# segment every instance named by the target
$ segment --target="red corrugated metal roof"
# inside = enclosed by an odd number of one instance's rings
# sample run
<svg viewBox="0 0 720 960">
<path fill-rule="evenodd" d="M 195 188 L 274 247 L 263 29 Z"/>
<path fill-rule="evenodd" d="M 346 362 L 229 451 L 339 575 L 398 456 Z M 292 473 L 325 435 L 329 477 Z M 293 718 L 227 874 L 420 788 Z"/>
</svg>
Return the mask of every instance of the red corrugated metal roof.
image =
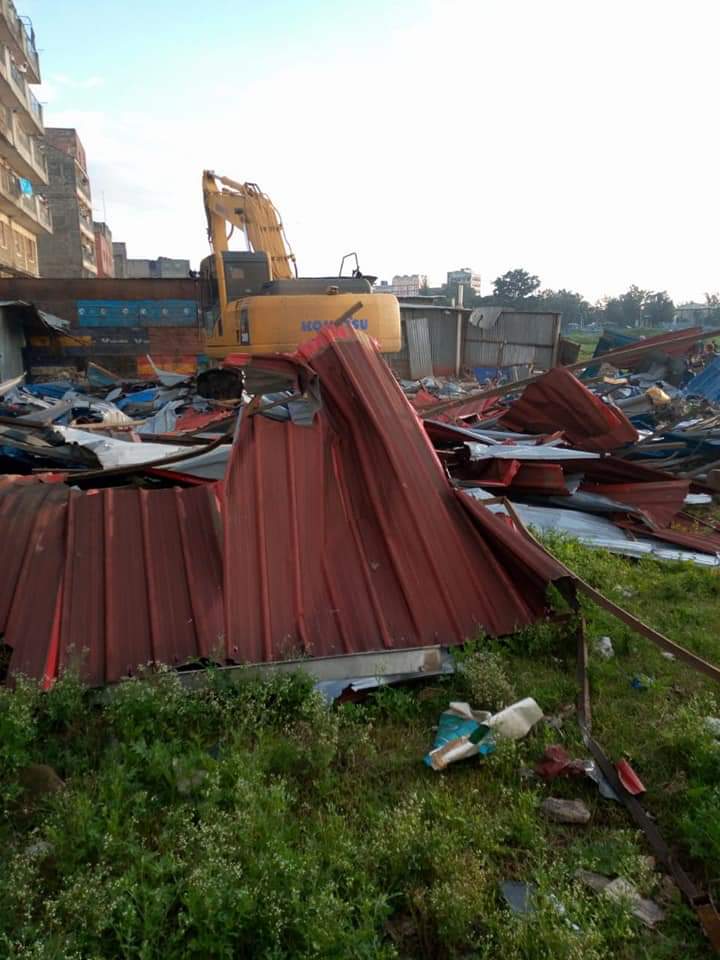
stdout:
<svg viewBox="0 0 720 960">
<path fill-rule="evenodd" d="M 481 627 L 491 634 L 506 633 L 538 616 L 544 606 L 544 590 L 533 591 L 525 580 L 512 577 L 463 511 L 412 408 L 370 342 L 330 328 L 315 341 L 300 352 L 320 378 L 324 405 L 312 430 L 255 417 L 242 423 L 226 477 L 226 498 L 235 506 L 225 514 L 225 600 L 228 637 L 243 635 L 250 660 L 282 657 L 283 647 L 315 655 L 461 641 Z"/>
<path fill-rule="evenodd" d="M 621 519 L 616 521 L 619 526 L 640 536 L 648 536 L 694 551 L 711 554 L 720 554 L 720 533 L 708 528 L 694 527 L 690 521 L 675 521 L 684 525 L 680 528 L 674 527 L 654 528 L 650 529 L 639 522 Z"/>
<path fill-rule="evenodd" d="M 579 448 L 595 452 L 609 451 L 637 441 L 637 432 L 623 413 L 617 408 L 604 403 L 592 393 L 568 370 L 559 367 L 551 370 L 538 380 L 525 388 L 520 398 L 514 402 L 500 420 L 505 429 L 533 433 L 552 433 L 561 428 L 570 443 Z"/>
<path fill-rule="evenodd" d="M 679 479 L 665 481 L 651 482 L 612 483 L 603 484 L 588 482 L 581 483 L 581 489 L 591 493 L 596 493 L 635 508 L 645 514 L 653 524 L 663 527 L 667 526 L 682 509 L 686 497 L 689 491 L 690 481 Z"/>
<path fill-rule="evenodd" d="M 178 415 L 175 428 L 170 434 L 175 434 L 201 431 L 212 424 L 226 421 L 232 418 L 236 415 L 236 411 L 229 409 L 200 412 L 191 408 Z"/>
<path fill-rule="evenodd" d="M 95 684 L 117 680 L 149 661 L 177 664 L 216 652 L 224 637 L 218 512 L 215 490 L 207 486 L 184 490 L 149 491 L 124 488 L 78 493 L 61 484 L 25 486 L 0 485 L 0 532 L 7 549 L 4 576 L 0 580 L 0 634 L 12 649 L 11 672 L 49 678 L 74 661 L 87 681 Z"/>
<path fill-rule="evenodd" d="M 323 655 L 461 642 L 481 627 L 490 634 L 505 634 L 536 619 L 544 611 L 547 582 L 565 575 L 565 569 L 470 498 L 453 491 L 417 417 L 370 341 L 344 329 L 328 329 L 303 349 L 303 358 L 320 378 L 323 404 L 311 427 L 249 415 L 242 421 L 224 483 L 180 490 L 106 489 L 82 493 L 58 484 L 4 484 L 0 489 L 0 538 L 6 554 L 5 575 L 0 582 L 0 632 L 12 650 L 11 671 L 51 679 L 75 657 L 90 683 L 118 680 L 148 661 L 176 664 L 201 656 L 238 661 L 263 661 L 304 654 Z"/>
</svg>

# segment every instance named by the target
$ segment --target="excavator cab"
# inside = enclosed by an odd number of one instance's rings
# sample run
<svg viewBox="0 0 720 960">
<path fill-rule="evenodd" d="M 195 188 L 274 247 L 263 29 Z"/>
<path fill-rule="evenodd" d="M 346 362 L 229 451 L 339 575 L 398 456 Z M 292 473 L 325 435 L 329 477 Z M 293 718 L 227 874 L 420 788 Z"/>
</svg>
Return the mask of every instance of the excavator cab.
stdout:
<svg viewBox="0 0 720 960">
<path fill-rule="evenodd" d="M 297 276 L 294 255 L 287 244 L 283 226 L 276 208 L 255 183 L 239 183 L 206 170 L 203 175 L 203 194 L 212 254 L 201 263 L 201 306 L 206 332 L 206 351 L 209 357 L 218 360 L 236 352 L 259 353 L 294 352 L 300 343 L 313 337 L 324 326 L 333 324 L 340 319 L 371 335 L 385 352 L 398 352 L 401 348 L 399 303 L 393 295 L 373 293 L 371 282 L 356 269 L 350 277 L 301 278 Z M 237 227 L 242 233 L 249 249 L 244 251 L 229 250 L 228 241 Z"/>
</svg>

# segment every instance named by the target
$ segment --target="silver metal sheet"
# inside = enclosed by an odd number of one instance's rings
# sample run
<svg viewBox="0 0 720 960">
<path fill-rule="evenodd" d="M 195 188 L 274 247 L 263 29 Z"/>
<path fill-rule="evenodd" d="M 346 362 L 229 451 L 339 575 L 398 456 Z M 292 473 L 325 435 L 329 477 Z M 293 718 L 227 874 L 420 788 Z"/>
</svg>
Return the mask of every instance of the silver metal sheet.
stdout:
<svg viewBox="0 0 720 960">
<path fill-rule="evenodd" d="M 467 441 L 466 444 L 470 451 L 471 460 L 496 459 L 514 459 L 524 461 L 533 461 L 556 462 L 575 459 L 580 460 L 595 459 L 599 458 L 600 454 L 584 451 L 558 447 L 553 444 L 530 445 L 526 444 L 499 444 L 491 445 L 478 442 Z"/>
<path fill-rule="evenodd" d="M 405 324 L 407 336 L 409 359 L 410 375 L 412 379 L 419 379 L 433 375 L 433 369 L 430 336 L 428 318 L 424 316 L 407 317 Z"/>
<path fill-rule="evenodd" d="M 574 537 L 587 546 L 637 558 L 645 556 L 667 561 L 688 561 L 700 566 L 720 567 L 720 556 L 679 549 L 661 541 L 650 538 L 637 540 L 631 539 L 627 533 L 605 518 L 577 511 L 558 508 L 540 507 L 514 503 L 513 508 L 524 524 L 543 532 L 552 532 Z M 494 495 L 485 490 L 469 489 L 464 492 L 479 500 L 491 499 Z M 491 512 L 508 514 L 506 509 L 500 502 L 486 506 Z"/>
</svg>

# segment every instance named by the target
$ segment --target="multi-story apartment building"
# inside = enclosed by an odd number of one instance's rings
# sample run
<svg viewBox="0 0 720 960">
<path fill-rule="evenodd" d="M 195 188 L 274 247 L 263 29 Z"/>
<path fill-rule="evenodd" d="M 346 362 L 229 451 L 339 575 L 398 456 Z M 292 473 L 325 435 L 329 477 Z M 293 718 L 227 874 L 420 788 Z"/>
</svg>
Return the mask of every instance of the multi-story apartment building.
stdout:
<svg viewBox="0 0 720 960">
<path fill-rule="evenodd" d="M 34 31 L 21 20 L 11 0 L 0 0 L 0 276 L 39 276 L 38 239 L 52 234 L 52 224 L 46 196 L 48 180 L 47 164 L 42 141 L 44 132 L 42 108 L 30 86 L 41 82 L 39 60 L 35 45 Z"/>
<path fill-rule="evenodd" d="M 49 184 L 47 190 L 53 222 L 53 233 L 40 238 L 39 248 L 41 276 L 67 278 L 80 277 L 95 278 L 98 272 L 95 245 L 95 233 L 92 214 L 92 198 L 85 151 L 76 130 L 72 128 L 49 128 L 45 131 Z"/>
<path fill-rule="evenodd" d="M 392 282 L 382 281 L 375 288 L 376 292 L 389 293 L 402 297 L 408 297 L 419 296 L 423 290 L 427 287 L 427 275 L 414 274 L 412 275 L 397 275 L 393 276 Z"/>
<path fill-rule="evenodd" d="M 466 267 L 456 270 L 447 272 L 447 286 L 451 295 L 455 295 L 458 286 L 462 286 L 468 288 L 472 294 L 480 296 L 481 292 L 481 275 Z"/>
<path fill-rule="evenodd" d="M 94 229 L 96 254 L 97 274 L 98 278 L 111 278 L 115 276 L 114 265 L 112 235 L 111 231 L 107 223 L 95 221 L 93 225 Z"/>
</svg>

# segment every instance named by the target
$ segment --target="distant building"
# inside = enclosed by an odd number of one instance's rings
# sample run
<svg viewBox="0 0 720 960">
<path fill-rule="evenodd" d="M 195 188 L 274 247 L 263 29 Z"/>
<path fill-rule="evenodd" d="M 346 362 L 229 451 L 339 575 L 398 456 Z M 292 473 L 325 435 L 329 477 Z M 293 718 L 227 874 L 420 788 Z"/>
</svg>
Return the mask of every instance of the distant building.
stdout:
<svg viewBox="0 0 720 960">
<path fill-rule="evenodd" d="M 447 272 L 447 284 L 450 296 L 456 295 L 457 288 L 460 286 L 467 288 L 475 295 L 480 296 L 481 292 L 481 274 L 473 272 L 469 267 Z"/>
<path fill-rule="evenodd" d="M 98 274 L 95 246 L 95 234 L 92 215 L 92 198 L 85 151 L 75 128 L 46 128 L 46 149 L 49 179 L 47 191 L 54 226 L 52 234 L 41 237 L 39 243 L 40 270 L 43 277 L 59 278 L 95 278 Z"/>
<path fill-rule="evenodd" d="M 675 310 L 674 321 L 675 325 L 701 325 L 715 315 L 719 307 L 703 303 L 688 302 L 690 303 L 678 305 Z"/>
<path fill-rule="evenodd" d="M 35 45 L 34 32 L 21 21 L 11 0 L 3 0 L 0 4 L 0 277 L 39 276 L 38 238 L 52 232 L 52 224 L 45 193 L 48 175 L 42 140 L 44 130 L 42 108 L 30 86 L 41 82 L 39 60 Z"/>
<path fill-rule="evenodd" d="M 127 250 L 125 242 L 112 242 L 115 277 L 120 278 L 143 278 L 176 279 L 187 278 L 190 274 L 190 261 L 186 259 L 175 259 L 161 256 L 156 259 L 132 259 L 127 257 Z"/>
<path fill-rule="evenodd" d="M 384 293 L 389 293 L 399 297 L 407 297 L 418 296 L 427 286 L 427 275 L 412 274 L 414 275 L 395 275 L 390 284 L 386 281 L 382 281 L 375 286 L 375 292 Z"/>
<path fill-rule="evenodd" d="M 93 221 L 93 226 L 95 237 L 95 244 L 97 267 L 97 276 L 100 278 L 111 278 L 115 276 L 114 268 L 112 236 L 111 230 L 106 223 Z"/>
</svg>

